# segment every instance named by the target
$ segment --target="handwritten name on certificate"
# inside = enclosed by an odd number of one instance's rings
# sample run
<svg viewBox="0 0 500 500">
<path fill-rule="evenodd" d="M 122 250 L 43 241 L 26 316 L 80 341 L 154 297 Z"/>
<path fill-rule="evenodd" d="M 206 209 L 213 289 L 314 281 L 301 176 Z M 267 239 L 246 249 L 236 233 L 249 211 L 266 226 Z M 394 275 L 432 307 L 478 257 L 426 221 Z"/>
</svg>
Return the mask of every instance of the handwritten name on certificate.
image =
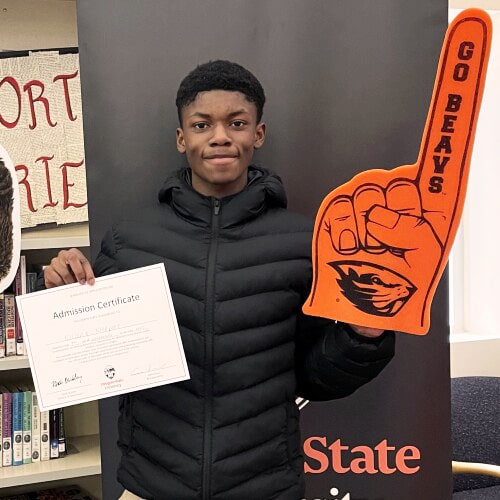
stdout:
<svg viewBox="0 0 500 500">
<path fill-rule="evenodd" d="M 43 411 L 189 379 L 189 375 L 164 266 L 157 264 L 98 278 L 93 286 L 76 283 L 16 297 L 35 387 L 40 407 Z"/>
</svg>

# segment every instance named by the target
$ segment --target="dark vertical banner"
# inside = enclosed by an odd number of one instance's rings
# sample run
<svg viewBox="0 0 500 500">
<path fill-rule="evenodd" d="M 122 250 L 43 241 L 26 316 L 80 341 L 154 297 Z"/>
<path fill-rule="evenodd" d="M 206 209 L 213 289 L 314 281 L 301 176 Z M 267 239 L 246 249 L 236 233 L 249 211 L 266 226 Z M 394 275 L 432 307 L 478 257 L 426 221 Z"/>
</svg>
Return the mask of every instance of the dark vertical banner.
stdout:
<svg viewBox="0 0 500 500">
<path fill-rule="evenodd" d="M 158 187 L 167 175 L 185 162 L 175 149 L 176 111 L 174 101 L 179 81 L 198 64 L 213 59 L 229 59 L 248 67 L 261 81 L 268 97 L 263 116 L 268 128 L 266 144 L 256 158 L 257 162 L 278 172 L 287 187 L 290 209 L 314 216 L 325 194 L 360 171 L 375 168 L 387 169 L 416 162 L 442 42 L 447 24 L 447 1 L 426 0 L 403 5 L 398 0 L 355 0 L 348 2 L 325 0 L 179 0 L 138 2 L 134 0 L 79 0 L 77 5 L 92 255 L 98 252 L 101 237 L 114 219 L 156 200 Z M 449 367 L 447 281 L 443 278 L 434 301 L 431 330 L 426 337 L 398 334 L 396 357 L 379 377 L 344 400 L 319 403 L 300 401 L 307 487 L 306 500 L 442 500 L 450 497 Z M 104 498 L 116 498 L 121 490 L 114 477 L 119 454 L 116 444 L 117 401 L 105 400 L 100 405 Z"/>
<path fill-rule="evenodd" d="M 397 339 L 397 356 L 378 378 L 349 397 L 339 400 L 305 405 L 301 412 L 308 500 L 318 499 L 335 500 L 438 500 L 451 498 L 451 480 L 448 347 L 446 343 L 447 329 L 447 286 L 443 280 L 436 294 L 431 320 L 433 325 L 427 337 L 421 338 L 400 334 Z"/>
</svg>

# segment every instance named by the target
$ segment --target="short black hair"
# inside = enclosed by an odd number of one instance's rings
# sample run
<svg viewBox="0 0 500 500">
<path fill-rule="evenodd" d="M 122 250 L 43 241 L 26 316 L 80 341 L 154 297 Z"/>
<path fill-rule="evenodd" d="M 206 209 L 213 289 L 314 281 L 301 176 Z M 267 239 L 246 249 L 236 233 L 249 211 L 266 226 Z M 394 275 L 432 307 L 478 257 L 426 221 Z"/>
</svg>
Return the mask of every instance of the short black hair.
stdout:
<svg viewBox="0 0 500 500">
<path fill-rule="evenodd" d="M 239 64 L 225 60 L 215 60 L 199 65 L 186 76 L 182 81 L 177 92 L 176 103 L 180 125 L 182 125 L 181 110 L 194 101 L 198 93 L 213 90 L 219 90 L 238 91 L 245 95 L 248 101 L 255 104 L 257 111 L 257 120 L 259 123 L 262 117 L 265 100 L 265 96 L 263 88 L 258 79 L 248 70 Z"/>
</svg>

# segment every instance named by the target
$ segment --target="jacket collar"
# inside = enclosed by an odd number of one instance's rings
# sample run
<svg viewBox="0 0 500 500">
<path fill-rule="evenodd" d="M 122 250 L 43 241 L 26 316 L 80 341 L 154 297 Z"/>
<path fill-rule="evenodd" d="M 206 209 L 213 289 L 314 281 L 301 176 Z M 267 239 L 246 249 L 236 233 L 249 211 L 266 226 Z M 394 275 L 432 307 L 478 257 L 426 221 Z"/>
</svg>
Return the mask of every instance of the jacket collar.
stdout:
<svg viewBox="0 0 500 500">
<path fill-rule="evenodd" d="M 220 199 L 220 227 L 225 228 L 247 222 L 256 217 L 269 208 L 274 207 L 286 208 L 287 202 L 285 191 L 280 178 L 275 174 L 264 168 L 251 165 L 248 170 L 248 183 L 244 190 L 234 195 Z M 203 196 L 195 191 L 191 185 L 191 171 L 188 167 L 179 170 L 167 179 L 159 193 L 159 202 L 168 203 L 178 215 L 193 224 L 200 226 L 210 226 L 215 198 Z"/>
</svg>

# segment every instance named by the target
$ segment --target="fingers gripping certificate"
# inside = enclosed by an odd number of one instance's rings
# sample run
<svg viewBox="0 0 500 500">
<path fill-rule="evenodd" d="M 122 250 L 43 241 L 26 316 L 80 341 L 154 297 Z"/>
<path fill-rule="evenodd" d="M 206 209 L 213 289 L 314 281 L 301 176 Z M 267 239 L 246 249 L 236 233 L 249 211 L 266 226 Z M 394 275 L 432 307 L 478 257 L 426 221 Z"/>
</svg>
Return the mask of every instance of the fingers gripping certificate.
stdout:
<svg viewBox="0 0 500 500">
<path fill-rule="evenodd" d="M 24 333 L 35 387 L 41 410 L 53 409 L 188 379 L 189 375 L 166 275 L 163 264 L 157 264 L 96 279 L 95 286 L 72 284 L 16 297 L 20 317 Z"/>
</svg>

